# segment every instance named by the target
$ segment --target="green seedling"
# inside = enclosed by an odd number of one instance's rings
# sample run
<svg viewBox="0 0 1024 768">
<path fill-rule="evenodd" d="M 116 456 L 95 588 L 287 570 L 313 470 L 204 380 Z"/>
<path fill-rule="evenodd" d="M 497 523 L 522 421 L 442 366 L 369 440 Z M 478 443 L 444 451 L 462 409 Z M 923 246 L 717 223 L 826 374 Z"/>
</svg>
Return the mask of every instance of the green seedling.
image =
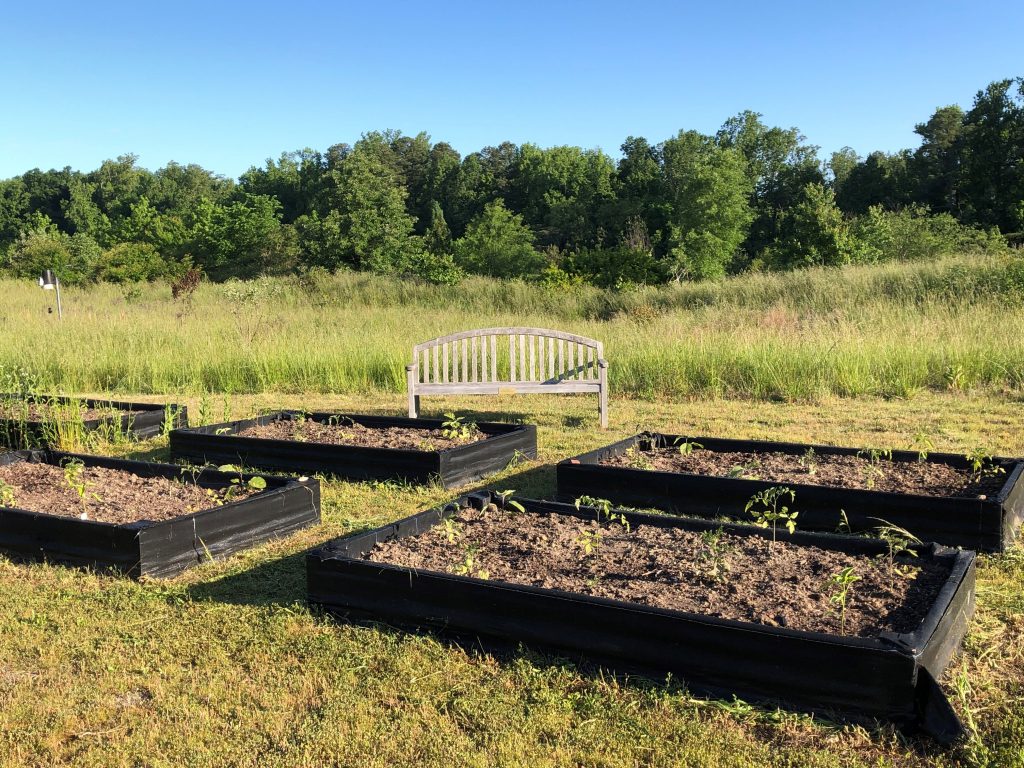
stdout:
<svg viewBox="0 0 1024 768">
<path fill-rule="evenodd" d="M 695 449 L 701 449 L 705 448 L 702 444 L 679 437 L 674 442 L 681 456 L 690 456 Z"/>
<path fill-rule="evenodd" d="M 589 506 L 594 507 L 597 511 L 597 518 L 599 523 L 603 519 L 610 523 L 614 522 L 620 524 L 628 534 L 631 528 L 628 520 L 624 513 L 613 511 L 612 502 L 606 499 L 592 497 L 584 495 L 576 499 L 574 503 L 575 508 L 579 511 L 584 506 Z"/>
<path fill-rule="evenodd" d="M 772 527 L 772 544 L 775 544 L 777 536 L 777 524 L 782 521 L 791 535 L 795 531 L 798 512 L 781 503 L 787 495 L 791 503 L 795 502 L 795 492 L 786 486 L 774 486 L 753 495 L 745 507 L 745 511 L 752 514 L 755 519 L 755 524 L 763 528 Z"/>
<path fill-rule="evenodd" d="M 845 618 L 849 594 L 853 584 L 861 579 L 851 565 L 830 576 L 827 582 L 827 590 L 829 594 L 829 602 L 838 607 L 840 611 L 841 629 L 839 634 L 845 634 Z"/>
<path fill-rule="evenodd" d="M 752 480 L 761 479 L 756 472 L 757 465 L 753 462 L 751 464 L 745 465 L 734 465 L 727 474 L 727 477 Z"/>
<path fill-rule="evenodd" d="M 839 521 L 836 530 L 839 533 L 848 534 L 852 533 L 852 531 L 847 514 L 844 509 L 841 509 L 839 515 Z"/>
<path fill-rule="evenodd" d="M 442 522 L 441 531 L 447 539 L 448 543 L 454 543 L 462 536 L 463 528 L 462 524 L 453 517 L 445 517 Z"/>
<path fill-rule="evenodd" d="M 226 489 L 221 498 L 224 503 L 231 501 L 244 487 L 254 491 L 261 491 L 266 489 L 267 485 L 266 481 L 263 477 L 255 476 L 245 480 L 240 469 L 233 465 L 222 465 L 217 468 L 224 472 L 237 472 L 239 476 L 231 479 L 231 485 Z"/>
<path fill-rule="evenodd" d="M 580 536 L 577 540 L 577 543 L 583 551 L 585 556 L 589 556 L 601 546 L 602 542 L 602 535 L 600 531 L 582 530 Z"/>
<path fill-rule="evenodd" d="M 913 447 L 918 451 L 918 462 L 923 463 L 927 461 L 929 453 L 933 451 L 935 447 L 928 435 L 924 432 L 917 432 L 913 440 Z"/>
<path fill-rule="evenodd" d="M 874 488 L 877 480 L 883 478 L 885 474 L 881 467 L 882 460 L 891 461 L 892 457 L 892 451 L 888 449 L 876 449 L 872 448 L 862 450 L 857 453 L 857 456 L 866 460 L 867 464 L 865 467 L 865 484 L 868 489 Z"/>
<path fill-rule="evenodd" d="M 650 459 L 637 445 L 633 445 L 625 451 L 624 455 L 629 466 L 634 469 L 646 470 L 650 470 L 654 467 L 653 463 Z"/>
<path fill-rule="evenodd" d="M 494 491 L 494 496 L 499 500 L 501 508 L 506 509 L 512 509 L 523 514 L 526 511 L 522 504 L 511 498 L 514 494 L 516 490 L 505 490 L 503 491 Z"/>
<path fill-rule="evenodd" d="M 727 557 L 732 548 L 727 542 L 723 540 L 724 532 L 722 528 L 712 531 L 705 531 L 700 534 L 700 546 L 695 556 L 700 564 L 700 568 L 712 581 L 717 583 L 724 580 L 730 569 Z"/>
<path fill-rule="evenodd" d="M 906 555 L 912 557 L 917 557 L 917 552 L 910 547 L 924 545 L 921 540 L 905 529 L 882 519 L 876 518 L 881 524 L 875 528 L 877 535 L 887 544 L 887 560 L 891 589 L 894 585 L 894 578 L 896 574 L 905 575 L 907 571 L 898 569 L 895 560 L 900 555 Z"/>
<path fill-rule="evenodd" d="M 102 501 L 101 496 L 87 489 L 92 485 L 84 479 L 84 463 L 76 459 L 67 462 L 64 466 L 64 475 L 65 481 L 78 497 L 82 508 L 81 519 L 88 519 L 88 502 L 90 498 L 97 501 Z"/>
<path fill-rule="evenodd" d="M 453 572 L 458 575 L 462 575 L 474 577 L 485 580 L 489 579 L 489 571 L 479 568 L 478 559 L 479 547 L 476 545 L 467 545 L 464 554 L 462 562 L 453 567 Z"/>
<path fill-rule="evenodd" d="M 808 448 L 798 461 L 803 469 L 804 468 L 808 475 L 815 475 L 817 471 L 817 456 L 812 446 Z"/>
<path fill-rule="evenodd" d="M 458 441 L 463 441 L 468 440 L 476 429 L 476 422 L 467 422 L 464 417 L 458 416 L 453 412 L 444 414 L 446 420 L 442 422 L 442 435 L 449 440 Z"/>
<path fill-rule="evenodd" d="M 1005 469 L 1000 465 L 996 463 L 994 458 L 988 450 L 979 446 L 966 453 L 965 458 L 970 464 L 971 481 L 977 482 L 987 477 L 993 477 L 1005 473 Z"/>
<path fill-rule="evenodd" d="M 13 487 L 5 482 L 0 480 L 0 506 L 9 507 L 13 507 L 16 503 L 16 495 Z"/>
</svg>

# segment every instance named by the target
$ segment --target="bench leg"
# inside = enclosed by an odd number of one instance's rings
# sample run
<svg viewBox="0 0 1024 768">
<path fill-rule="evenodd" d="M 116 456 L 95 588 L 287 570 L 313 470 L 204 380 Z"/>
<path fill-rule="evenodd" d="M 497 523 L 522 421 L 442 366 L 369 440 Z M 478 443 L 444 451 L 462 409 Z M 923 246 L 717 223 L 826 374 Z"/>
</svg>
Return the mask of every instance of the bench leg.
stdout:
<svg viewBox="0 0 1024 768">
<path fill-rule="evenodd" d="M 418 418 L 420 414 L 420 397 L 411 392 L 409 393 L 408 414 L 410 418 Z"/>
<path fill-rule="evenodd" d="M 600 427 L 605 430 L 608 426 L 608 393 L 607 364 L 604 360 L 599 365 L 599 377 L 600 381 L 599 394 Z"/>
</svg>

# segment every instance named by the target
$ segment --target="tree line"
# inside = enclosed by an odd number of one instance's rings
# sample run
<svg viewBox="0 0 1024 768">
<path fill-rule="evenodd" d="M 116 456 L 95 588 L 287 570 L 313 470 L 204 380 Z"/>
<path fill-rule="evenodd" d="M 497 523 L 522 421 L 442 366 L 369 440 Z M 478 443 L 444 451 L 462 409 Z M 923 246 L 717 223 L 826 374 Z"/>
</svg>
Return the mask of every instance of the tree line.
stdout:
<svg viewBox="0 0 1024 768">
<path fill-rule="evenodd" d="M 56 268 L 65 282 L 152 280 L 198 270 L 215 280 L 349 268 L 455 284 L 466 273 L 535 280 L 558 286 L 584 282 L 611 287 L 713 277 L 750 270 L 927 258 L 949 251 L 1002 249 L 1024 229 L 1024 77 L 993 82 L 977 93 L 971 108 L 943 107 L 914 129 L 921 139 L 918 149 L 861 156 L 848 147 L 823 159 L 797 128 L 768 127 L 750 110 L 728 119 L 714 136 L 686 130 L 655 145 L 641 137 L 626 138 L 617 161 L 600 150 L 504 143 L 462 156 L 447 143 L 391 131 L 369 133 L 353 144 L 288 152 L 231 180 L 194 165 L 169 164 L 154 173 L 138 166 L 135 155 L 123 155 L 90 172 L 34 169 L 0 183 L 0 264 L 8 275 L 32 277 L 44 268 Z"/>
</svg>

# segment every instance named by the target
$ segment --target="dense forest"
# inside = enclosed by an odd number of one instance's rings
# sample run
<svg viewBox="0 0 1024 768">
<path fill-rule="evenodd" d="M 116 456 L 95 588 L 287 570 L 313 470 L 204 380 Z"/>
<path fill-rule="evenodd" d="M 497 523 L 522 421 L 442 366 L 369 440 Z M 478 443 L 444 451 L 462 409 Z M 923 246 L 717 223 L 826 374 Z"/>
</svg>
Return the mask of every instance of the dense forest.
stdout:
<svg viewBox="0 0 1024 768">
<path fill-rule="evenodd" d="M 749 110 L 727 120 L 714 136 L 687 130 L 657 144 L 636 136 L 625 139 L 618 161 L 599 150 L 500 143 L 463 157 L 446 143 L 389 131 L 368 133 L 353 145 L 289 152 L 250 169 L 235 182 L 196 166 L 172 163 L 154 172 L 139 167 L 133 154 L 109 160 L 92 172 L 35 169 L 0 183 L 0 266 L 7 275 L 30 277 L 55 266 L 65 284 L 98 280 L 121 282 L 204 274 L 214 280 L 351 268 L 454 284 L 466 273 L 525 278 L 560 287 L 582 282 L 611 287 L 713 277 L 750 270 L 929 258 L 949 251 L 1002 250 L 1024 230 L 1024 77 L 995 82 L 977 93 L 972 108 L 943 107 L 914 129 L 921 139 L 918 149 L 861 156 L 848 147 L 824 159 L 796 128 L 770 127 Z"/>
</svg>

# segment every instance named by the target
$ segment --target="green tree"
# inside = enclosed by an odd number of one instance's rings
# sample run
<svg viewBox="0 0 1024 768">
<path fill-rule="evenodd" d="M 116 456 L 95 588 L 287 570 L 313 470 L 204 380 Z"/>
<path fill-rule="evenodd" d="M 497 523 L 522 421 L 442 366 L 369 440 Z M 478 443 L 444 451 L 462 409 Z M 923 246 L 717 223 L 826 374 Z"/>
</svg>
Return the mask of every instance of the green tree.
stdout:
<svg viewBox="0 0 1024 768">
<path fill-rule="evenodd" d="M 850 226 L 835 202 L 835 192 L 821 184 L 814 183 L 806 185 L 800 200 L 782 215 L 779 239 L 765 251 L 764 260 L 770 266 L 777 269 L 786 269 L 814 266 L 838 266 L 851 263 L 859 259 L 860 253 L 857 240 L 851 232 Z"/>
<path fill-rule="evenodd" d="M 280 205 L 275 198 L 261 195 L 245 195 L 243 199 L 227 205 L 220 205 L 204 199 L 197 206 L 191 233 L 191 253 L 197 263 L 214 279 L 225 279 L 229 277 L 251 277 L 260 273 L 273 258 L 273 253 L 268 253 L 266 244 L 274 242 L 280 227 Z"/>
<path fill-rule="evenodd" d="M 736 255 L 747 234 L 753 215 L 749 203 L 752 186 L 743 156 L 738 150 L 720 146 L 712 138 L 693 131 L 683 132 L 663 144 L 662 151 L 667 198 L 671 206 L 669 221 L 670 259 L 674 276 L 700 279 L 724 275 L 727 267 Z"/>
<path fill-rule="evenodd" d="M 513 213 L 506 208 L 503 201 L 499 199 L 485 205 L 480 215 L 470 222 L 463 237 L 454 243 L 456 263 L 469 272 L 504 278 L 522 278 L 538 274 L 546 264 L 543 256 L 535 250 L 533 233 L 523 222 L 522 216 Z"/>
<path fill-rule="evenodd" d="M 964 111 L 956 105 L 939 108 L 928 121 L 915 127 L 915 131 L 922 139 L 921 145 L 913 154 L 912 172 L 916 179 L 916 201 L 936 211 L 956 214 L 959 210 L 960 165 L 962 149 L 961 135 L 963 131 Z"/>
</svg>

